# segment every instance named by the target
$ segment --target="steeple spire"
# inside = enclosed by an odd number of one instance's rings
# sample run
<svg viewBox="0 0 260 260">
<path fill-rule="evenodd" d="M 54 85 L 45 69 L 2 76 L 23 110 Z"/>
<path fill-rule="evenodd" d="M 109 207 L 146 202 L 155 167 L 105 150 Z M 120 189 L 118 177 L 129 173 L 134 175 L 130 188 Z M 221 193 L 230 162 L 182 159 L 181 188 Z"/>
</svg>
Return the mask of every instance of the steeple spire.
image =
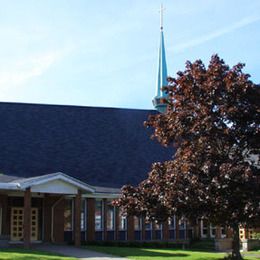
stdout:
<svg viewBox="0 0 260 260">
<path fill-rule="evenodd" d="M 167 95 L 165 91 L 162 91 L 162 87 L 167 85 L 167 68 L 165 50 L 164 42 L 163 25 L 163 13 L 164 9 L 162 4 L 161 3 L 160 12 L 160 38 L 159 57 L 158 76 L 156 86 L 156 95 L 153 100 L 153 104 L 156 110 L 157 110 L 162 113 L 166 111 L 166 106 L 167 106 L 163 101 L 163 99 L 167 98 Z"/>
<path fill-rule="evenodd" d="M 161 4 L 159 12 L 160 12 L 160 29 L 163 30 L 163 12 L 165 9 L 164 7 L 163 9 L 163 4 Z"/>
</svg>

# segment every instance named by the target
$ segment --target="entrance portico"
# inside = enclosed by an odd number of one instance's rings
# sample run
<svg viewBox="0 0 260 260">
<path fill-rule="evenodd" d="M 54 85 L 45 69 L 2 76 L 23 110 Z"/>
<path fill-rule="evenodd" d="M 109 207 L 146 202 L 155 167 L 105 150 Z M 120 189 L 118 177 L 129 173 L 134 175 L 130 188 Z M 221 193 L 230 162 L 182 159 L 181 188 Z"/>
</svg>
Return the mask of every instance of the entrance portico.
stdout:
<svg viewBox="0 0 260 260">
<path fill-rule="evenodd" d="M 56 173 L 38 177 L 26 179 L 19 179 L 14 182 L 5 185 L 1 184 L 1 190 L 7 201 L 5 211 L 7 214 L 6 218 L 8 219 L 10 229 L 9 233 L 11 242 L 23 242 L 25 247 L 30 247 L 31 243 L 36 241 L 63 242 L 63 237 L 59 234 L 63 234 L 63 223 L 64 207 L 61 207 L 64 203 L 65 196 L 70 196 L 74 203 L 74 242 L 76 246 L 80 246 L 81 236 L 81 200 L 82 194 L 91 193 L 95 192 L 95 189 L 90 186 L 62 173 Z M 60 206 L 63 210 L 59 210 Z"/>
</svg>

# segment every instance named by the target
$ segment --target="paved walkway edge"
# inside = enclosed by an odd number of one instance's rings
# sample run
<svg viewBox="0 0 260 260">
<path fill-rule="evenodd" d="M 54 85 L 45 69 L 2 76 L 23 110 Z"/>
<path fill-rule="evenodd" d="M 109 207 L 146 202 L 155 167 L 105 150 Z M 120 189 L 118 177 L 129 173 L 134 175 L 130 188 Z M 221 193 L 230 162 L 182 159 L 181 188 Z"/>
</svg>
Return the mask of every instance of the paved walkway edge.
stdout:
<svg viewBox="0 0 260 260">
<path fill-rule="evenodd" d="M 125 260 L 128 258 L 124 258 L 110 255 L 93 251 L 84 248 L 80 248 L 72 246 L 62 245 L 42 244 L 41 245 L 37 245 L 33 248 L 43 251 L 60 254 L 61 255 L 73 257 L 83 260 Z"/>
</svg>

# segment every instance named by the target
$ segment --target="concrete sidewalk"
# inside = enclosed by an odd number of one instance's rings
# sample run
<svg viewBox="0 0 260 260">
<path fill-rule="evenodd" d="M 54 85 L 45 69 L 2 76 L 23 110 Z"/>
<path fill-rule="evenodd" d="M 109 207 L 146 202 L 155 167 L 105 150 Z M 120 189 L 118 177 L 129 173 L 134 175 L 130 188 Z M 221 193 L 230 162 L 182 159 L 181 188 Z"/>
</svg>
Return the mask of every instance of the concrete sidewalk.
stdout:
<svg viewBox="0 0 260 260">
<path fill-rule="evenodd" d="M 48 252 L 55 253 L 66 256 L 74 257 L 83 260 L 125 260 L 128 258 L 122 258 L 110 255 L 97 252 L 88 250 L 87 249 L 79 248 L 73 246 L 61 245 L 42 244 L 40 245 L 34 246 L 35 249 Z"/>
</svg>

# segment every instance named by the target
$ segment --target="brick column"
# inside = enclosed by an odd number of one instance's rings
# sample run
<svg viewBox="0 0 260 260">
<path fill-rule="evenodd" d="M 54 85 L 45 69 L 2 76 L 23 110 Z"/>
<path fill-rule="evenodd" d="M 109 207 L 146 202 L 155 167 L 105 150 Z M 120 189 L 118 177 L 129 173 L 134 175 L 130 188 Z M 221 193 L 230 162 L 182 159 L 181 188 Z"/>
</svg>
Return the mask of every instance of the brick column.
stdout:
<svg viewBox="0 0 260 260">
<path fill-rule="evenodd" d="M 221 226 L 216 226 L 216 233 L 215 238 L 217 239 L 221 239 Z"/>
<path fill-rule="evenodd" d="M 102 201 L 103 205 L 103 226 L 104 224 L 103 229 L 103 238 L 106 242 L 107 238 L 107 199 L 103 199 Z"/>
<path fill-rule="evenodd" d="M 228 228 L 228 226 L 226 232 L 227 238 L 232 238 L 233 236 L 233 232 L 232 228 Z"/>
<path fill-rule="evenodd" d="M 45 194 L 43 200 L 43 216 L 44 222 L 43 233 L 44 241 L 46 242 L 50 242 L 51 240 L 51 220 L 52 222 L 51 215 L 51 199 L 48 194 Z"/>
<path fill-rule="evenodd" d="M 81 244 L 81 196 L 82 198 L 80 189 L 79 191 L 78 189 L 78 193 L 75 198 L 75 223 L 74 234 L 74 238 L 75 246 L 78 246 L 78 248 Z"/>
<path fill-rule="evenodd" d="M 24 231 L 23 229 L 24 246 L 25 248 L 29 248 L 31 244 L 31 192 L 30 188 L 28 188 L 25 190 L 24 197 L 24 221 L 23 225 Z"/>
<path fill-rule="evenodd" d="M 87 198 L 87 241 L 94 241 L 95 239 L 95 199 L 93 198 Z"/>
<path fill-rule="evenodd" d="M 132 240 L 133 242 L 134 238 L 134 217 L 132 216 L 128 216 L 127 219 L 127 240 L 131 241 Z"/>
<path fill-rule="evenodd" d="M 166 221 L 162 223 L 162 239 L 165 240 L 169 240 L 169 226 L 168 221 Z"/>
<path fill-rule="evenodd" d="M 193 234 L 193 238 L 195 239 L 199 239 L 200 237 L 200 220 L 197 219 L 197 221 L 196 219 L 193 225 L 193 230 L 194 230 Z"/>
<path fill-rule="evenodd" d="M 117 207 L 115 207 L 115 240 L 119 240 L 119 208 Z"/>
<path fill-rule="evenodd" d="M 0 197 L 0 205 L 2 208 L 2 235 L 9 235 L 10 233 L 10 216 L 8 216 L 8 196 L 3 194 L 1 194 Z"/>
<path fill-rule="evenodd" d="M 53 230 L 53 238 L 55 243 L 63 243 L 64 241 L 64 219 L 65 201 L 63 194 L 62 196 L 56 197 L 55 201 L 52 205 L 51 207 L 54 209 Z"/>
</svg>

